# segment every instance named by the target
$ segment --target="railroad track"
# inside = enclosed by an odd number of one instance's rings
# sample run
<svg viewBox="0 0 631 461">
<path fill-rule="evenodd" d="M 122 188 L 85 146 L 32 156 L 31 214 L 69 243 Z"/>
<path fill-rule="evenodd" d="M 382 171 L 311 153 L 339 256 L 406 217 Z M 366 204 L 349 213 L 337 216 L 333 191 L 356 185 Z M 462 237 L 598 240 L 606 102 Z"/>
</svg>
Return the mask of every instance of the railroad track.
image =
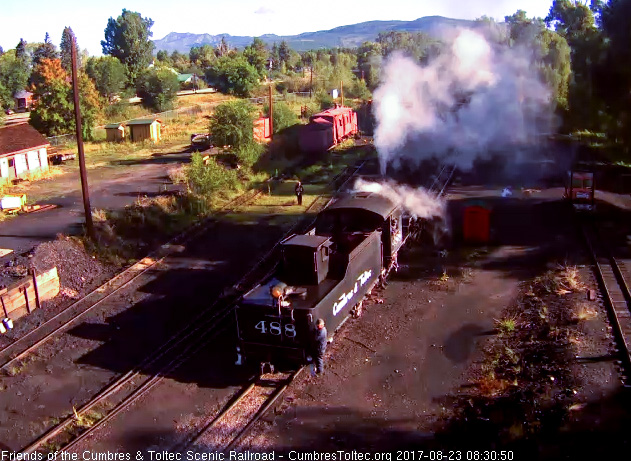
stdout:
<svg viewBox="0 0 631 461">
<path fill-rule="evenodd" d="M 620 365 L 623 384 L 627 387 L 631 386 L 631 308 L 630 273 L 627 268 L 627 262 L 614 257 L 610 250 L 600 237 L 597 230 L 590 224 L 582 223 L 582 231 L 593 261 L 596 275 L 605 304 L 620 358 Z"/>
<path fill-rule="evenodd" d="M 218 213 L 179 235 L 161 247 L 161 251 L 155 252 L 143 258 L 66 308 L 53 317 L 5 347 L 0 350 L 0 370 L 7 370 L 16 363 L 22 360 L 58 334 L 64 332 L 84 316 L 119 292 L 130 285 L 142 275 L 157 267 L 169 256 L 175 252 L 175 245 L 180 245 L 188 242 L 206 231 L 216 223 L 216 218 L 224 215 L 238 207 L 254 199 L 262 193 L 264 189 L 258 189 L 242 194 L 231 201 Z"/>
<path fill-rule="evenodd" d="M 284 393 L 290 384 L 304 371 L 306 367 L 301 367 L 296 371 L 289 373 L 278 373 L 271 375 L 260 375 L 234 397 L 217 415 L 213 416 L 211 420 L 206 422 L 198 432 L 170 451 L 178 454 L 185 451 L 194 451 L 198 448 L 205 452 L 211 449 L 217 452 L 221 452 L 229 450 L 237 445 L 254 425 L 272 406 Z"/>
<path fill-rule="evenodd" d="M 50 447 L 63 447 L 61 451 L 69 451 L 121 412 L 129 407 L 200 350 L 206 346 L 218 335 L 233 325 L 233 307 L 239 296 L 260 280 L 270 275 L 275 267 L 273 256 L 280 246 L 280 241 L 291 234 L 303 230 L 312 224 L 314 219 L 310 218 L 295 224 L 281 239 L 276 245 L 265 254 L 249 272 L 245 274 L 235 286 L 235 291 L 231 294 L 220 298 L 189 322 L 189 324 L 173 336 L 156 351 L 132 369 L 105 387 L 90 400 L 44 434 L 22 449 L 22 453 L 30 453 Z M 330 182 L 338 189 L 347 184 L 368 161 L 364 160 L 354 167 L 345 169 Z M 319 207 L 325 208 L 331 200 L 325 195 L 321 195 L 312 202 L 305 212 L 311 211 Z M 91 419 L 94 414 L 105 415 L 96 422 Z"/>
</svg>

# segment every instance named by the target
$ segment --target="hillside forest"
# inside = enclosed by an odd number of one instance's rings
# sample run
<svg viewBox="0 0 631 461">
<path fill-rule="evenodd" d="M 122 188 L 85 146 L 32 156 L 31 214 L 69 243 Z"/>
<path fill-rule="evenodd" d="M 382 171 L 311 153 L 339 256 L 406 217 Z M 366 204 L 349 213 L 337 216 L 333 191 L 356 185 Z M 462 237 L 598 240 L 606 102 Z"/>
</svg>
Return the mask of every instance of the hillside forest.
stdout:
<svg viewBox="0 0 631 461">
<path fill-rule="evenodd" d="M 127 98 L 137 95 L 144 99 L 142 103 L 156 112 L 172 109 L 177 90 L 212 87 L 223 93 L 241 97 L 265 95 L 267 83 L 272 82 L 276 92 L 310 92 L 318 106 L 323 108 L 333 104 L 329 90 L 343 86 L 346 98 L 369 100 L 373 91 L 379 86 L 382 64 L 394 53 L 402 53 L 422 64 L 441 54 L 447 45 L 439 38 L 420 33 L 393 31 L 385 32 L 356 48 L 335 48 L 296 52 L 284 41 L 270 45 L 257 38 L 242 50 L 232 47 L 224 40 L 217 46 L 205 45 L 191 48 L 188 54 L 154 49 L 151 29 L 154 21 L 138 13 L 124 9 L 120 15 L 107 21 L 102 42 L 103 57 L 89 56 L 86 51 L 79 52 L 79 81 L 85 138 L 89 139 L 95 126 L 124 112 Z M 628 158 L 631 141 L 631 0 L 592 0 L 588 3 L 569 0 L 553 0 L 546 18 L 530 18 L 521 10 L 499 22 L 485 16 L 475 20 L 475 27 L 491 41 L 512 47 L 526 47 L 532 51 L 540 78 L 551 90 L 550 106 L 558 116 L 561 133 L 578 134 L 615 149 Z M 46 32 L 42 43 L 27 43 L 21 38 L 14 49 L 0 50 L 0 104 L 5 110 L 14 106 L 13 95 L 23 89 L 34 93 L 34 105 L 29 122 L 45 135 L 52 136 L 72 132 L 74 128 L 70 75 L 70 47 L 77 40 L 70 27 L 65 27 L 58 48 Z M 190 81 L 182 84 L 177 75 L 190 74 L 196 76 Z"/>
</svg>

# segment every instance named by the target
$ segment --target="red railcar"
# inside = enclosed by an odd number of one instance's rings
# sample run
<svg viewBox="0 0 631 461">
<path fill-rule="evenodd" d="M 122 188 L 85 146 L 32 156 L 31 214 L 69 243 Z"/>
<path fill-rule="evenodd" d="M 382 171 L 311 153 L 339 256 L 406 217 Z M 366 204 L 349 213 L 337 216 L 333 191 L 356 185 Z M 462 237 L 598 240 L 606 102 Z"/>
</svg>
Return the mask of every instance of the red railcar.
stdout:
<svg viewBox="0 0 631 461">
<path fill-rule="evenodd" d="M 303 129 L 300 135 L 300 147 L 303 152 L 323 152 L 333 147 L 341 142 L 345 139 L 358 133 L 357 115 L 350 107 L 338 106 L 310 116 L 310 122 Z"/>
</svg>

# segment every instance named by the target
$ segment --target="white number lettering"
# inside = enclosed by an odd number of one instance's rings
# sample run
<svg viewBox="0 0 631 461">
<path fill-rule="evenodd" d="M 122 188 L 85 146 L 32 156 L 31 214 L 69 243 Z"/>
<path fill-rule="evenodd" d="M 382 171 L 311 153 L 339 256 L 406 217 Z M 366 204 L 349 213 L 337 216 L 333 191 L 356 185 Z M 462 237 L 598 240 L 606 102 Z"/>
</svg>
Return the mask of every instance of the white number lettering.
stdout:
<svg viewBox="0 0 631 461">
<path fill-rule="evenodd" d="M 273 335 L 281 335 L 281 327 L 279 322 L 270 322 L 270 333 Z"/>
<path fill-rule="evenodd" d="M 285 327 L 285 336 L 293 338 L 296 336 L 296 333 L 294 324 L 286 324 Z"/>
<path fill-rule="evenodd" d="M 282 324 L 279 322 L 270 322 L 269 325 L 269 333 L 277 336 L 281 335 L 283 331 Z M 296 334 L 295 325 L 293 324 L 284 324 L 284 336 L 291 338 L 295 338 Z M 266 321 L 263 320 L 256 324 L 255 329 L 259 330 L 263 334 L 268 333 L 268 330 L 266 326 Z"/>
</svg>

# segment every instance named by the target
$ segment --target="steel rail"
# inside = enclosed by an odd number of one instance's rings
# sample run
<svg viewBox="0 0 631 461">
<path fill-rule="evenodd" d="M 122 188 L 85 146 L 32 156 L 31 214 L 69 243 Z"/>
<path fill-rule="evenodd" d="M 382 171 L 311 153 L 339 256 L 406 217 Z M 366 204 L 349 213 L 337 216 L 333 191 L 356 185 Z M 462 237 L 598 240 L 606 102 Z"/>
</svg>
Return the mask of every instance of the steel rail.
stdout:
<svg viewBox="0 0 631 461">
<path fill-rule="evenodd" d="M 600 239 L 594 229 L 588 229 L 587 225 L 582 223 L 581 230 L 594 265 L 594 271 L 601 291 L 620 357 L 623 384 L 627 387 L 631 384 L 631 295 L 628 282 L 621 269 L 618 261 Z"/>
<path fill-rule="evenodd" d="M 295 372 L 285 381 L 283 385 L 276 390 L 267 400 L 265 403 L 239 432 L 222 450 L 228 450 L 241 440 L 258 420 L 263 417 L 275 402 L 282 396 L 289 386 L 302 372 L 307 367 L 302 367 Z"/>
<path fill-rule="evenodd" d="M 168 373 L 175 371 L 178 367 L 182 365 L 195 354 L 204 348 L 214 339 L 219 335 L 227 330 L 233 323 L 229 323 L 213 330 L 208 338 L 197 343 L 188 348 L 172 360 L 156 374 L 152 376 L 140 386 L 138 387 L 114 407 L 108 414 L 86 430 L 81 433 L 65 446 L 61 448 L 60 452 L 68 452 L 81 442 L 94 433 L 120 413 L 127 409 L 162 381 Z M 231 312 L 226 311 L 221 320 L 225 320 Z"/>
<path fill-rule="evenodd" d="M 166 365 L 159 368 L 152 377 L 119 403 L 109 414 L 89 429 L 83 432 L 65 447 L 74 446 L 79 440 L 83 440 L 103 424 L 128 407 L 162 380 L 166 374 L 179 366 L 198 350 L 204 347 L 212 339 L 202 340 L 209 334 L 214 333 L 214 328 L 206 329 L 212 324 L 225 319 L 232 313 L 234 304 L 240 293 L 236 293 L 227 299 L 221 298 L 216 301 L 192 320 L 189 324 L 169 339 L 154 353 L 131 370 L 103 389 L 94 397 L 75 412 L 78 417 L 82 416 L 143 373 L 144 370 L 160 361 L 170 352 L 185 341 L 193 338 L 193 342 Z M 24 453 L 31 453 L 70 427 L 76 419 L 74 415 L 68 417 L 21 450 Z M 246 282 L 258 271 L 262 269 L 265 263 L 278 247 L 280 243 L 276 243 L 235 286 L 247 286 Z M 367 160 L 363 160 L 358 166 L 354 166 L 352 170 L 346 169 L 335 177 L 331 183 L 347 174 L 348 176 L 339 187 L 345 184 L 363 167 Z M 302 223 L 298 222 L 291 228 L 279 242 L 296 230 Z M 222 302 L 227 305 L 217 313 L 212 313 L 213 308 Z M 305 212 L 309 211 L 324 194 L 315 198 Z M 260 279 L 270 276 L 273 268 L 264 275 L 256 278 Z M 201 331 L 202 333 L 197 339 L 193 336 Z M 208 314 L 212 314 L 209 318 L 204 319 Z M 188 354 L 192 348 L 195 352 Z"/>
<path fill-rule="evenodd" d="M 22 359 L 51 339 L 57 334 L 63 332 L 75 322 L 136 280 L 142 275 L 161 264 L 171 253 L 158 257 L 155 253 L 151 253 L 98 287 L 51 318 L 4 348 L 0 350 L 0 356 L 4 356 L 4 361 L 0 366 L 0 370 L 5 370 L 13 364 Z M 197 226 L 182 233 L 163 246 L 172 245 L 176 242 L 185 243 L 196 237 L 203 231 L 209 230 L 216 222 L 216 217 L 206 220 L 202 227 Z M 258 190 L 253 194 L 249 191 L 232 200 L 226 205 L 233 208 L 220 211 L 220 215 L 224 214 L 261 194 L 263 190 Z M 29 344 L 29 340 L 33 336 L 44 331 L 65 315 L 71 313 L 71 317 L 55 327 L 50 331 Z M 79 309 L 75 314 L 71 312 L 93 297 L 97 299 L 83 309 Z M 13 351 L 24 343 L 28 344 L 19 351 Z"/>
<path fill-rule="evenodd" d="M 250 384 L 233 397 L 229 403 L 194 435 L 170 450 L 173 453 L 189 449 L 200 439 L 211 433 L 217 426 L 221 422 L 250 395 L 258 388 L 269 387 L 268 383 L 262 383 L 259 376 Z M 220 451 L 225 451 L 231 448 L 242 439 L 259 419 L 266 414 L 270 408 L 287 389 L 290 384 L 299 376 L 306 367 L 301 367 L 285 379 L 281 380 L 277 383 L 276 388 L 265 400 L 249 419 L 245 420 L 234 436 L 229 439 L 222 447 L 216 447 Z"/>
</svg>

